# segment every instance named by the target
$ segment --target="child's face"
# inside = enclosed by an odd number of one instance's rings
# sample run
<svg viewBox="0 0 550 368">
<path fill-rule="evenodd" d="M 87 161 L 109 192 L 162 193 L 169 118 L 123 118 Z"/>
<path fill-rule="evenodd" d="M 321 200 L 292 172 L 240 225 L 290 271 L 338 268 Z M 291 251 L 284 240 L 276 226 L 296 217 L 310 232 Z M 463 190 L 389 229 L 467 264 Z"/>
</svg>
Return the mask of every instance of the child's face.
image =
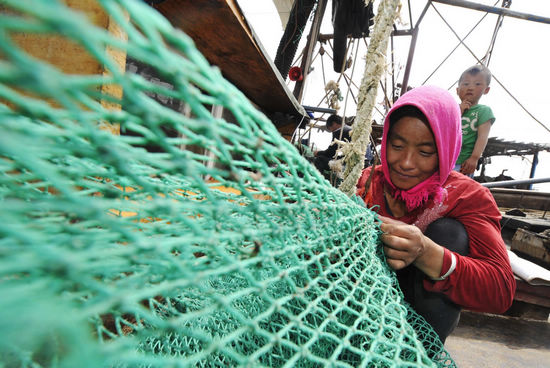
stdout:
<svg viewBox="0 0 550 368">
<path fill-rule="evenodd" d="M 466 74 L 460 82 L 457 89 L 457 93 L 461 101 L 467 101 L 474 105 L 478 103 L 482 95 L 488 93 L 490 88 L 487 85 L 486 79 L 483 73 L 477 73 L 476 75 Z"/>
</svg>

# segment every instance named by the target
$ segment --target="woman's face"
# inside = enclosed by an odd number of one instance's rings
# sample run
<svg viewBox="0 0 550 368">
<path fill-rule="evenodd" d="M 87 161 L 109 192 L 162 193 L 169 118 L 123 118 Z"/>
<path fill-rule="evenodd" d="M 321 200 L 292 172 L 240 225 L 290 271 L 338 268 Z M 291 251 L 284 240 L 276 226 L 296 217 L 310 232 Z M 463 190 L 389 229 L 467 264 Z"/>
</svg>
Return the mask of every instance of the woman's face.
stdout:
<svg viewBox="0 0 550 368">
<path fill-rule="evenodd" d="M 397 187 L 402 190 L 407 190 L 415 186 L 428 178 L 438 170 L 438 156 L 437 149 L 434 137 L 428 126 L 420 119 L 413 117 L 403 117 L 394 123 L 390 130 L 386 148 L 386 158 L 389 169 L 391 182 Z"/>
</svg>

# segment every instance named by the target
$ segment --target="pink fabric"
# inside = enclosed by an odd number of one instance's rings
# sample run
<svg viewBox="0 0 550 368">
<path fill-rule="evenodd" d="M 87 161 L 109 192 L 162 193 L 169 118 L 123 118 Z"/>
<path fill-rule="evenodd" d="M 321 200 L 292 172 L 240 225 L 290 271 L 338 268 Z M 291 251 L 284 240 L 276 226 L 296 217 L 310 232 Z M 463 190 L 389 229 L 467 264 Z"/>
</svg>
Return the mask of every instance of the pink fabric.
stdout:
<svg viewBox="0 0 550 368">
<path fill-rule="evenodd" d="M 460 152 L 462 139 L 461 128 L 461 116 L 458 104 L 448 91 L 434 86 L 421 86 L 411 90 L 398 99 L 386 116 L 384 124 L 381 148 L 381 162 L 385 180 L 392 190 L 394 197 L 402 199 L 406 204 L 408 210 L 410 211 L 426 202 L 429 197 L 433 195 L 436 202 L 441 202 L 445 194 L 442 185 L 447 179 L 455 164 Z M 402 190 L 395 187 L 390 178 L 389 169 L 386 158 L 386 150 L 388 133 L 390 126 L 390 117 L 393 112 L 406 105 L 416 106 L 426 117 L 434 135 L 438 152 L 439 168 L 432 176 L 409 190 Z"/>
</svg>

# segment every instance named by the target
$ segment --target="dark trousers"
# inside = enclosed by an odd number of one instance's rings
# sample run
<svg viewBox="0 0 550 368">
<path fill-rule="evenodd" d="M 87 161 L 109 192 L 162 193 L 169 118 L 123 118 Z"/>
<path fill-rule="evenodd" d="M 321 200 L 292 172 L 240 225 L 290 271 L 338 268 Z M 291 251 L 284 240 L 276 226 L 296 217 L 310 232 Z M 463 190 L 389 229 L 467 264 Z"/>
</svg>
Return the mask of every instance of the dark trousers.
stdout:
<svg viewBox="0 0 550 368">
<path fill-rule="evenodd" d="M 333 158 L 322 155 L 320 155 L 315 157 L 314 164 L 315 166 L 322 175 L 328 180 L 330 180 L 330 172 L 329 161 Z"/>
<path fill-rule="evenodd" d="M 397 271 L 398 280 L 406 300 L 414 309 L 419 314 L 429 323 L 444 343 L 447 337 L 454 329 L 458 324 L 461 308 L 457 305 L 449 300 L 444 294 L 435 292 L 426 291 L 423 286 L 424 273 L 411 265 L 401 270 Z M 448 218 L 441 218 L 429 225 L 424 234 L 436 243 L 448 249 L 461 255 L 467 255 L 469 250 L 467 233 L 463 225 L 456 220 Z"/>
</svg>

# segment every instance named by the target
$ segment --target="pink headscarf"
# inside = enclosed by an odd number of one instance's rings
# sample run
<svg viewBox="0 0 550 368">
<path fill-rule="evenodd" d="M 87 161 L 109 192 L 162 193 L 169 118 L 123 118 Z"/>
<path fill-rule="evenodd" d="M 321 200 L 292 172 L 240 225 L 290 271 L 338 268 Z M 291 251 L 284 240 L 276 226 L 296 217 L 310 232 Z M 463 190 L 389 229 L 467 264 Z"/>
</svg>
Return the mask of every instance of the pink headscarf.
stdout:
<svg viewBox="0 0 550 368">
<path fill-rule="evenodd" d="M 410 90 L 397 100 L 385 118 L 381 148 L 381 162 L 385 180 L 392 189 L 394 197 L 402 199 L 406 204 L 409 211 L 420 206 L 433 194 L 437 202 L 441 201 L 444 191 L 442 187 L 451 172 L 460 153 L 462 140 L 460 110 L 452 95 L 446 90 L 433 86 L 422 86 Z M 426 180 L 407 190 L 398 189 L 391 181 L 386 156 L 387 137 L 390 126 L 390 117 L 396 110 L 406 105 L 416 106 L 426 116 L 434 136 L 438 152 L 439 164 L 439 170 Z"/>
</svg>

